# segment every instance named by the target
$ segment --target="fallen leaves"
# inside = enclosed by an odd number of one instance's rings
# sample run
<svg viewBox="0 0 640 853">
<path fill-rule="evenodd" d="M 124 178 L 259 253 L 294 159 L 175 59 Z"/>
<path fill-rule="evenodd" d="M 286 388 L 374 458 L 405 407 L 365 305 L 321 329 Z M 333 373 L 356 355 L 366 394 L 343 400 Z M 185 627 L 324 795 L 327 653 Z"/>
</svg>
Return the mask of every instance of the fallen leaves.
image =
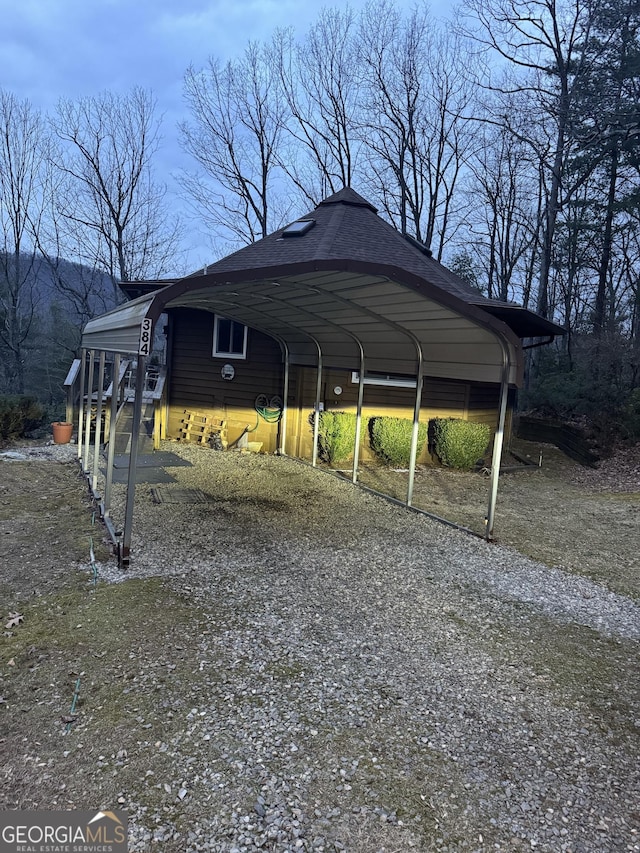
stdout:
<svg viewBox="0 0 640 853">
<path fill-rule="evenodd" d="M 24 619 L 23 615 L 17 612 L 10 612 L 8 621 L 5 625 L 5 629 L 10 630 L 17 627 L 22 623 Z"/>
</svg>

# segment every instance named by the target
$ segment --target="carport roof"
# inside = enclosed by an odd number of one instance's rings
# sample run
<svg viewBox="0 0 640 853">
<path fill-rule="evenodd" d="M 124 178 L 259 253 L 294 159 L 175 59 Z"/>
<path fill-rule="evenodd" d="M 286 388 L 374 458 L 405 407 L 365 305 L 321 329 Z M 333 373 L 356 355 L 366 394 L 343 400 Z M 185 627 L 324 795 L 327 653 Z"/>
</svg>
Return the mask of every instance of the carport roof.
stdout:
<svg viewBox="0 0 640 853">
<path fill-rule="evenodd" d="M 422 347 L 427 375 L 500 382 L 505 346 L 509 352 L 511 382 L 519 382 L 522 372 L 520 338 L 563 334 L 562 328 L 516 305 L 488 300 L 433 258 L 425 247 L 404 237 L 376 214 L 376 208 L 350 188 L 346 188 L 328 198 L 300 220 L 313 223 L 289 237 L 290 225 L 183 279 L 156 290 L 153 282 L 124 285 L 130 293 L 137 287 L 141 297 L 88 323 L 84 330 L 83 347 L 136 353 L 140 326 L 145 318 L 156 320 L 165 309 L 191 307 L 223 314 L 274 336 L 288 347 L 292 363 L 314 364 L 320 347 L 326 363 L 347 367 L 359 366 L 358 347 L 364 346 L 368 368 L 414 373 L 418 348 Z"/>
</svg>

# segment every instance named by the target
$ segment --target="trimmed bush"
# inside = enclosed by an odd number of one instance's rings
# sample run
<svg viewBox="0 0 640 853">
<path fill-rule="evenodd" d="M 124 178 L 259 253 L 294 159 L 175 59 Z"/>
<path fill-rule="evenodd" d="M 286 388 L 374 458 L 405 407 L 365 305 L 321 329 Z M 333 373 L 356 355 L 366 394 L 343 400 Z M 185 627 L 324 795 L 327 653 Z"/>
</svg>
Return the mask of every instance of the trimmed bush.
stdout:
<svg viewBox="0 0 640 853">
<path fill-rule="evenodd" d="M 432 431 L 434 451 L 443 465 L 462 470 L 470 470 L 485 454 L 489 441 L 491 433 L 490 427 L 486 424 L 469 422 L 461 419 L 450 418 L 448 419 L 433 419 L 430 423 Z"/>
<path fill-rule="evenodd" d="M 32 397 L 0 397 L 0 440 L 22 437 L 41 426 L 46 416 L 45 408 Z"/>
<path fill-rule="evenodd" d="M 322 458 L 330 464 L 347 459 L 353 455 L 356 429 L 356 414 L 340 411 L 324 411 L 319 413 L 319 452 Z M 313 413 L 309 421 L 313 424 Z"/>
<path fill-rule="evenodd" d="M 410 460 L 411 440 L 413 425 L 413 420 L 381 416 L 372 419 L 370 423 L 370 432 L 371 446 L 374 451 L 385 463 L 395 467 L 408 467 Z M 419 456 L 425 444 L 427 433 L 427 425 L 419 422 L 418 429 L 418 440 L 417 455 Z"/>
</svg>

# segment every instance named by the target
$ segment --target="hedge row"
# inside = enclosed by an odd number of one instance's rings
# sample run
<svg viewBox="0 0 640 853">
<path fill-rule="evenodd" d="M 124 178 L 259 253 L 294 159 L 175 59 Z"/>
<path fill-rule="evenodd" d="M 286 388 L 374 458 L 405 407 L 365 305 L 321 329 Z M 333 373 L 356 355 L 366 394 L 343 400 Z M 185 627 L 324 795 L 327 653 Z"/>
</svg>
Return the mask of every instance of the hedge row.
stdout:
<svg viewBox="0 0 640 853">
<path fill-rule="evenodd" d="M 483 457 L 487 449 L 491 432 L 488 425 L 474 423 L 455 418 L 441 419 L 436 418 L 429 421 L 429 430 L 426 423 L 418 423 L 418 433 L 417 456 L 421 454 L 429 433 L 431 448 L 443 465 L 464 470 L 472 469 Z M 394 467 L 405 467 L 409 466 L 413 423 L 412 419 L 378 416 L 367 420 L 371 447 L 376 454 L 384 463 Z M 339 411 L 324 411 L 319 414 L 319 454 L 329 464 L 347 460 L 352 456 L 355 441 L 356 417 L 354 413 Z"/>
</svg>

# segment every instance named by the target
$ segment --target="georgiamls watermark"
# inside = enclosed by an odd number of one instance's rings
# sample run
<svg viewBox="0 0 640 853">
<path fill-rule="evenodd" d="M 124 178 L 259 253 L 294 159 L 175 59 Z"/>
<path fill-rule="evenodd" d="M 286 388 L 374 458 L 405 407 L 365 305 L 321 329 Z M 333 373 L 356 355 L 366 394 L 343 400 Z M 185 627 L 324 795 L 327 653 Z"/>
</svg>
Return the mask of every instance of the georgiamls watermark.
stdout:
<svg viewBox="0 0 640 853">
<path fill-rule="evenodd" d="M 13 811 L 0 813 L 0 853 L 127 853 L 127 817 L 124 811 L 36 811 Z"/>
</svg>

